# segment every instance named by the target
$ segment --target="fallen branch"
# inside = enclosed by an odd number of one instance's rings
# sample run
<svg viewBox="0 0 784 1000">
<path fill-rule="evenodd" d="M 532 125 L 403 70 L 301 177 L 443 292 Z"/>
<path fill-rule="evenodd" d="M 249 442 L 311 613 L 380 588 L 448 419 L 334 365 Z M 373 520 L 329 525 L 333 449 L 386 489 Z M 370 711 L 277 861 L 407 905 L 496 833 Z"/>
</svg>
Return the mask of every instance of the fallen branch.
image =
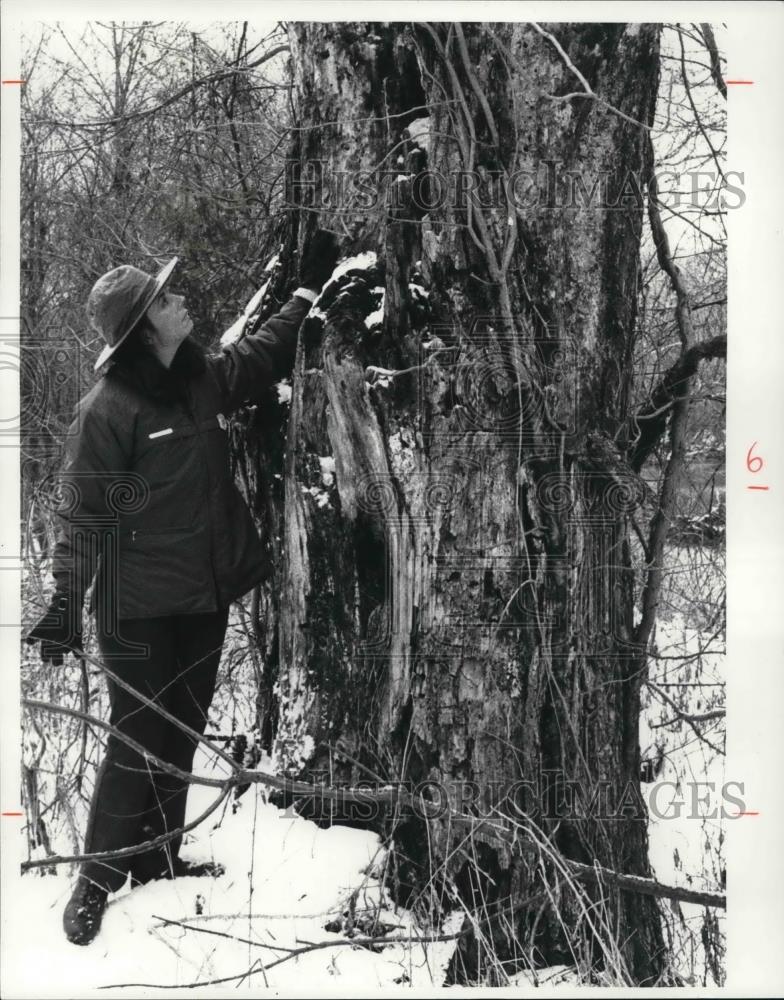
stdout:
<svg viewBox="0 0 784 1000">
<path fill-rule="evenodd" d="M 370 948 L 381 945 L 406 944 L 423 944 L 455 941 L 467 936 L 475 931 L 475 925 L 470 925 L 453 934 L 447 934 L 369 937 L 342 938 L 331 941 L 301 943 L 303 947 L 295 949 L 279 947 L 279 949 L 290 953 L 263 968 L 268 971 L 275 966 L 310 952 L 337 947 L 357 946 Z M 186 989 L 243 980 L 254 973 L 263 971 L 254 967 L 232 976 L 184 984 L 130 983 L 114 984 L 98 987 L 102 989 L 123 988 Z M 521 901 L 520 906 L 531 906 L 541 902 L 548 896 L 544 891 Z M 185 929 L 195 929 L 190 924 L 174 920 L 166 920 L 167 923 L 177 924 Z M 277 947 L 256 942 L 244 940 L 245 943 L 270 949 Z M 488 916 L 479 921 L 479 925 L 488 923 L 492 917 Z"/>
<path fill-rule="evenodd" d="M 425 811 L 432 807 L 440 814 L 442 806 L 420 796 L 414 796 L 393 786 L 376 790 L 359 787 L 346 787 L 319 785 L 283 777 L 252 769 L 242 768 L 232 760 L 232 774 L 220 779 L 194 775 L 177 768 L 148 751 L 138 742 L 120 731 L 109 723 L 75 709 L 48 702 L 22 698 L 22 705 L 27 708 L 48 711 L 84 720 L 109 732 L 138 752 L 144 758 L 168 773 L 188 782 L 222 789 L 228 786 L 259 783 L 287 793 L 294 798 L 315 798 L 341 803 L 354 803 L 365 804 L 376 803 L 415 805 Z M 199 737 L 200 742 L 212 746 L 204 737 Z M 180 724 L 185 732 L 196 732 Z"/>
<path fill-rule="evenodd" d="M 340 938 L 333 941 L 314 942 L 293 950 L 280 948 L 290 953 L 263 967 L 253 967 L 238 974 L 190 983 L 168 983 L 170 984 L 136 982 L 109 984 L 98 988 L 105 989 L 134 988 L 175 990 L 217 985 L 243 980 L 256 972 L 268 971 L 276 966 L 305 954 L 324 949 L 339 947 L 370 947 L 395 944 L 434 943 L 453 941 L 467 935 L 472 928 L 467 928 L 455 934 L 420 936 L 415 937 L 398 935 L 389 937 L 369 938 Z M 252 941 L 248 943 L 261 947 L 272 948 L 272 946 Z M 194 929 L 188 925 L 182 924 L 187 929 Z M 167 921 L 174 924 L 178 921 Z"/>
<path fill-rule="evenodd" d="M 259 783 L 285 791 L 293 797 L 316 798 L 327 801 L 416 806 L 423 811 L 417 814 L 423 819 L 442 817 L 443 805 L 409 793 L 393 786 L 376 790 L 371 789 L 317 785 L 239 767 L 233 762 L 233 773 L 222 779 L 212 779 L 189 774 L 171 765 L 145 750 L 139 743 L 117 730 L 110 724 L 74 709 L 45 702 L 23 699 L 22 704 L 27 708 L 47 710 L 83 719 L 111 732 L 147 759 L 163 769 L 188 782 L 220 788 L 222 793 L 217 802 L 184 830 L 192 829 L 216 808 L 235 785 Z M 600 869 L 625 888 L 664 897 L 699 903 L 709 896 L 716 902 L 705 905 L 725 906 L 725 897 L 664 885 L 644 878 Z M 56 856 L 24 862 L 21 869 L 26 869 L 95 858 L 103 859 L 134 854 L 172 838 L 172 833 L 134 847 L 92 855 Z M 450 809 L 450 820 L 481 826 L 496 837 L 514 839 L 520 827 L 510 830 L 505 825 L 506 817 L 495 815 L 484 820 L 474 815 L 460 813 Z M 585 867 L 564 857 L 564 862 L 577 873 Z M 427 811 L 432 808 L 435 812 L 429 816 Z"/>
<path fill-rule="evenodd" d="M 234 775 L 221 779 L 195 776 L 167 762 L 153 754 L 137 741 L 123 733 L 109 723 L 87 713 L 61 705 L 34 699 L 23 698 L 21 702 L 22 706 L 29 709 L 46 711 L 67 716 L 85 721 L 100 728 L 114 736 L 136 751 L 142 759 L 153 763 L 164 771 L 182 780 L 189 782 L 224 789 L 227 783 L 236 784 Z"/>
<path fill-rule="evenodd" d="M 671 899 L 694 904 L 726 909 L 726 899 L 725 895 L 660 884 L 652 879 L 634 875 L 621 874 L 599 866 L 592 866 L 567 859 L 567 864 L 578 879 L 599 884 L 605 882 L 636 893 Z"/>
<path fill-rule="evenodd" d="M 726 713 L 724 709 L 717 709 L 698 714 L 691 714 L 682 712 L 676 709 L 678 713 L 674 718 L 658 723 L 649 725 L 652 729 L 665 727 L 681 721 L 685 721 L 691 724 L 723 718 L 725 717 Z"/>
</svg>

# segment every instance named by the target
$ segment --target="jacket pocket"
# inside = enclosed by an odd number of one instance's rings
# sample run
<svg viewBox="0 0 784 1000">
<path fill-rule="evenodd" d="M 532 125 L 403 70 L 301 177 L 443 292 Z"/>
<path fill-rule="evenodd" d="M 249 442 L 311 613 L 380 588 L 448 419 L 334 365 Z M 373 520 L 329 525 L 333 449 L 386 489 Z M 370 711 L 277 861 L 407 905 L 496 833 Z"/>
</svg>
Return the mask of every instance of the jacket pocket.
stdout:
<svg viewBox="0 0 784 1000">
<path fill-rule="evenodd" d="M 121 617 L 142 617 L 213 609 L 215 605 L 215 587 L 209 555 L 209 536 L 202 527 L 184 526 L 142 527 L 128 530 L 119 554 L 119 574 Z"/>
</svg>

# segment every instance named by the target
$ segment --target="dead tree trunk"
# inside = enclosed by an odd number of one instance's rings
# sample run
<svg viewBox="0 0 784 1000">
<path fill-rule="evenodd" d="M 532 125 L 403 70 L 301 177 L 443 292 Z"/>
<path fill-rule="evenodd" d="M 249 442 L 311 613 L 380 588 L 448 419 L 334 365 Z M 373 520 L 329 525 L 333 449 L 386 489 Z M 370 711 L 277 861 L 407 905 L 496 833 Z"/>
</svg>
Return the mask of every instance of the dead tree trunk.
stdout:
<svg viewBox="0 0 784 1000">
<path fill-rule="evenodd" d="M 658 27 L 646 24 L 292 24 L 290 31 L 298 119 L 296 164 L 289 177 L 292 244 L 320 223 L 345 234 L 350 252 L 364 255 L 313 310 L 298 356 L 287 431 L 283 549 L 272 589 L 279 596 L 277 748 L 291 772 L 323 771 L 331 782 L 401 781 L 449 807 L 425 829 L 418 817 L 396 817 L 396 846 L 408 859 L 397 875 L 411 895 L 436 884 L 475 908 L 480 923 L 458 952 L 452 976 L 475 976 L 483 947 L 531 962 L 574 961 L 613 969 L 629 981 L 654 983 L 666 968 L 656 900 L 607 885 L 580 892 L 561 883 L 552 851 L 623 873 L 648 874 L 646 814 L 639 792 L 638 720 L 645 659 L 633 642 L 635 579 L 629 538 L 631 514 L 645 499 L 645 489 L 616 444 L 629 417 L 646 152 L 658 81 Z"/>
</svg>

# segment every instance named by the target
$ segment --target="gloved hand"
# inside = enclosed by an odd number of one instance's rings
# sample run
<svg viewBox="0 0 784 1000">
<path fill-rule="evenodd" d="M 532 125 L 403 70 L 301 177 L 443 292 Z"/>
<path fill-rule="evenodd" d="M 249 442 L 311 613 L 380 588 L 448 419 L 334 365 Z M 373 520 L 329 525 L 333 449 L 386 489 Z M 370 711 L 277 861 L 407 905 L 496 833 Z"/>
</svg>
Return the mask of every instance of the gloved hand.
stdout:
<svg viewBox="0 0 784 1000">
<path fill-rule="evenodd" d="M 46 613 L 28 634 L 25 641 L 31 645 L 40 640 L 41 645 L 40 652 L 43 662 L 58 666 L 63 664 L 65 654 L 70 650 L 76 655 L 83 653 L 82 634 L 82 619 L 81 604 L 68 594 L 55 594 Z"/>
<path fill-rule="evenodd" d="M 301 286 L 319 292 L 334 270 L 340 255 L 340 249 L 338 239 L 333 233 L 318 229 L 304 250 L 299 271 L 299 278 Z"/>
</svg>

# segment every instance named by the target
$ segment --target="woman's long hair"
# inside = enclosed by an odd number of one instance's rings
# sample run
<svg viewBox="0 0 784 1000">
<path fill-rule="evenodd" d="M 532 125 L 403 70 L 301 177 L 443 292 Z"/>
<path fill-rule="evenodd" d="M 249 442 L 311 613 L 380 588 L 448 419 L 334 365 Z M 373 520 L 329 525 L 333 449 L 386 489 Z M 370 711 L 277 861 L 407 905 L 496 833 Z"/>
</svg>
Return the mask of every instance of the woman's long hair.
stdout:
<svg viewBox="0 0 784 1000">
<path fill-rule="evenodd" d="M 189 406 L 191 381 L 206 370 L 206 351 L 197 341 L 189 337 L 181 343 L 169 367 L 165 367 L 145 342 L 144 336 L 148 329 L 144 319 L 128 336 L 113 354 L 111 366 L 107 369 L 106 376 L 119 379 L 133 386 L 149 397 L 168 402 L 179 401 Z"/>
</svg>

